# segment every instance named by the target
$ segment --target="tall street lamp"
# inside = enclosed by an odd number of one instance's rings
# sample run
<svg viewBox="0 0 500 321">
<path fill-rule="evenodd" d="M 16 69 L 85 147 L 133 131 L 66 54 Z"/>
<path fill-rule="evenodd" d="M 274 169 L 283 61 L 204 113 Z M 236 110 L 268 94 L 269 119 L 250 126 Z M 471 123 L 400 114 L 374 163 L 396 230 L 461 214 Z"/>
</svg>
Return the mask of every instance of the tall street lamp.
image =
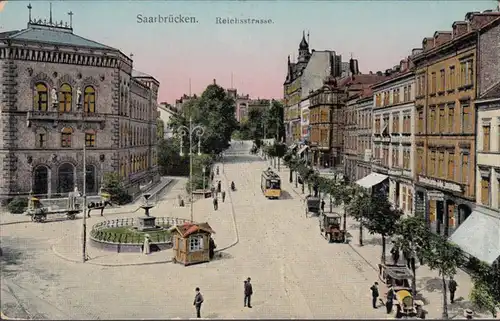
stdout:
<svg viewBox="0 0 500 321">
<path fill-rule="evenodd" d="M 206 170 L 205 166 L 202 167 L 203 181 L 203 198 L 205 198 L 205 176 Z"/>
<path fill-rule="evenodd" d="M 191 205 L 190 212 L 190 218 L 193 222 L 193 204 L 194 206 L 193 197 L 193 155 L 192 151 L 193 143 L 193 135 L 196 135 L 198 138 L 198 155 L 201 155 L 201 138 L 204 133 L 204 127 L 199 125 L 193 127 L 192 118 L 191 116 L 189 119 L 189 127 L 182 125 L 177 128 L 178 133 L 181 135 L 180 148 L 180 157 L 184 156 L 183 149 L 183 141 L 182 137 L 189 136 L 189 145 L 190 167 L 189 179 L 190 181 L 190 201 Z"/>
</svg>

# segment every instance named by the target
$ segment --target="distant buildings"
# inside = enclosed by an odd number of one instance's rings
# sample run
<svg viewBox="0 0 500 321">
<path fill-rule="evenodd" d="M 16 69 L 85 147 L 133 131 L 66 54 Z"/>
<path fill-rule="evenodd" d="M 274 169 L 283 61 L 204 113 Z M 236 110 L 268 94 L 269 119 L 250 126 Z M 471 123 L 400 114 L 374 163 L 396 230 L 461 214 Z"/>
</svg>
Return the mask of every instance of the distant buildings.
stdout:
<svg viewBox="0 0 500 321">
<path fill-rule="evenodd" d="M 7 199 L 17 195 L 26 195 L 31 192 L 42 197 L 52 197 L 65 194 L 77 187 L 81 192 L 85 176 L 87 193 L 92 194 L 99 191 L 104 173 L 111 172 L 119 173 L 129 193 L 133 195 L 140 192 L 140 186 L 159 179 L 157 168 L 156 138 L 157 98 L 159 82 L 151 76 L 133 70 L 133 61 L 117 49 L 81 37 L 73 33 L 72 25 L 31 19 L 30 8 L 30 20 L 26 29 L 0 33 L 0 103 L 2 115 L 0 145 L 0 199 Z M 83 147 L 85 143 L 86 149 L 86 169 L 83 168 Z"/>
<path fill-rule="evenodd" d="M 173 137 L 174 132 L 173 134 L 172 130 L 169 125 L 170 121 L 170 118 L 174 115 L 178 113 L 178 112 L 177 108 L 165 102 L 158 104 L 159 117 L 163 122 L 164 126 L 163 131 L 163 138 L 167 139 Z"/>
<path fill-rule="evenodd" d="M 227 89 L 227 94 L 235 100 L 235 117 L 238 122 L 243 122 L 247 119 L 249 110 L 253 109 L 257 109 L 264 110 L 270 106 L 270 100 L 257 98 L 258 99 L 253 99 L 248 95 L 240 95 L 237 93 L 237 89 Z"/>
</svg>

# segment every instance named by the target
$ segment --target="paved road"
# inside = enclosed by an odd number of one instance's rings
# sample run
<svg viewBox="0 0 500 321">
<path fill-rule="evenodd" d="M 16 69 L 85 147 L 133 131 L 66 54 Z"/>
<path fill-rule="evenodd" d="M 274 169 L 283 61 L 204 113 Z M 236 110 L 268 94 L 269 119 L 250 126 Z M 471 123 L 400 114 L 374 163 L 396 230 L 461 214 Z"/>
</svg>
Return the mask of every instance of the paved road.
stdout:
<svg viewBox="0 0 500 321">
<path fill-rule="evenodd" d="M 53 255 L 50 247 L 62 237 L 80 235 L 80 221 L 67 221 L 43 224 L 22 224 L 2 226 L 2 247 L 7 254 L 8 261 L 2 260 L 2 292 L 9 294 L 9 310 L 21 316 L 23 308 L 29 316 L 56 319 L 71 318 L 94 319 L 125 318 L 188 318 L 194 316 L 192 303 L 195 287 L 199 286 L 206 297 L 202 312 L 206 318 L 385 318 L 383 311 L 370 308 L 369 286 L 376 278 L 375 272 L 348 245 L 327 243 L 319 233 L 317 218 L 305 218 L 303 204 L 294 193 L 285 191 L 282 200 L 266 200 L 260 190 L 260 172 L 269 165 L 248 153 L 252 143 L 234 144 L 224 163 L 224 171 L 219 178 L 227 190 L 231 180 L 235 182 L 238 191 L 229 194 L 226 203 L 220 204 L 219 211 L 214 211 L 209 198 L 195 203 L 195 220 L 208 221 L 216 231 L 215 239 L 220 248 L 233 244 L 237 236 L 232 222 L 235 217 L 239 243 L 222 252 L 220 259 L 205 264 L 188 267 L 173 264 L 121 267 L 104 267 L 66 262 Z M 153 210 L 153 215 L 164 216 L 189 217 L 189 209 L 174 207 L 175 195 L 174 191 Z M 254 283 L 253 309 L 243 309 L 243 280 L 250 276 Z M 167 251 L 161 254 L 168 258 L 173 254 Z M 100 218 L 91 218 L 97 222 Z M 175 187 L 180 193 L 180 186 Z"/>
</svg>

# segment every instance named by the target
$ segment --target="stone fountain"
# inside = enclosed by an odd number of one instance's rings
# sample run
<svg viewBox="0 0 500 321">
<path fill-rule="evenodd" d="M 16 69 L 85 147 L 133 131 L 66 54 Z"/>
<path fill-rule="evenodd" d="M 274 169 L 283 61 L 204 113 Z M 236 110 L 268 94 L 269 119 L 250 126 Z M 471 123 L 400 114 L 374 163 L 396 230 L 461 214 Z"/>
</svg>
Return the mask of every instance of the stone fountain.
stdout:
<svg viewBox="0 0 500 321">
<path fill-rule="evenodd" d="M 150 209 L 154 207 L 149 200 L 151 196 L 150 194 L 145 194 L 143 195 L 145 202 L 144 200 L 144 204 L 140 206 L 144 211 L 145 216 L 139 217 L 138 218 L 138 225 L 135 227 L 140 231 L 150 231 L 160 229 L 160 227 L 157 227 L 155 223 L 156 217 L 150 215 L 149 213 Z"/>
</svg>

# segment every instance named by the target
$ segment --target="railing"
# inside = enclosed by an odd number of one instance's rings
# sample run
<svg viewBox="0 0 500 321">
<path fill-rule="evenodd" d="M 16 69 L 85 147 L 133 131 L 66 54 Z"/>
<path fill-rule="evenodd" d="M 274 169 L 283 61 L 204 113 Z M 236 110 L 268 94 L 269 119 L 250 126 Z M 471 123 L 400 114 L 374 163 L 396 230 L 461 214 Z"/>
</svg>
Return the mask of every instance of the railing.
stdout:
<svg viewBox="0 0 500 321">
<path fill-rule="evenodd" d="M 76 121 L 81 120 L 93 122 L 100 122 L 105 121 L 105 115 L 100 113 L 70 112 L 61 112 L 57 111 L 53 112 L 49 111 L 28 111 L 27 118 L 29 120 L 51 120 L 72 121 Z"/>
<path fill-rule="evenodd" d="M 107 229 L 124 227 L 128 227 L 132 228 L 137 219 L 131 218 L 120 218 L 122 219 L 117 219 L 105 221 L 93 225 L 90 234 L 90 238 L 96 242 L 118 244 L 134 244 L 138 245 L 144 243 L 144 234 L 132 234 L 111 232 L 105 230 Z M 170 217 L 156 217 L 156 224 L 164 228 L 168 228 L 172 226 L 191 222 L 190 220 Z M 155 243 L 167 243 L 171 242 L 171 234 L 151 233 L 151 241 Z"/>
</svg>

